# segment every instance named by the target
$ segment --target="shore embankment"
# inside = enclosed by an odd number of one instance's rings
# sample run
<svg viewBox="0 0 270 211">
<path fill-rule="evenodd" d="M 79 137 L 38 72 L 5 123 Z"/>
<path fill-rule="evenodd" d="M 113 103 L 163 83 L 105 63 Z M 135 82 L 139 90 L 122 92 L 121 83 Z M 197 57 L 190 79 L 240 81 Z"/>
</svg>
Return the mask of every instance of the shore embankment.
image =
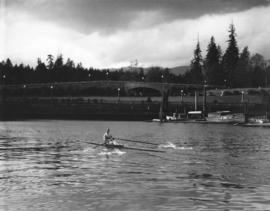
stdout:
<svg viewBox="0 0 270 211">
<path fill-rule="evenodd" d="M 72 119 L 107 120 L 132 120 L 146 121 L 151 120 L 154 118 L 159 118 L 159 114 L 161 105 L 162 97 L 115 97 L 93 96 L 90 97 L 84 96 L 78 97 L 17 97 L 1 99 L 0 104 L 0 119 L 3 120 L 26 119 Z M 270 107 L 268 103 L 255 96 L 250 96 L 249 101 L 241 102 L 238 97 L 233 98 L 230 95 L 231 100 L 229 101 L 224 98 L 210 97 L 207 98 L 207 112 L 213 112 L 223 110 L 229 110 L 233 112 L 240 113 L 244 113 L 247 105 L 249 115 L 262 115 L 270 111 Z M 190 96 L 181 101 L 179 97 L 169 97 L 168 105 L 166 105 L 166 114 L 171 115 L 174 113 L 186 113 L 195 109 L 194 101 L 194 97 Z M 202 110 L 202 98 L 198 98 L 197 105 L 197 110 Z"/>
</svg>

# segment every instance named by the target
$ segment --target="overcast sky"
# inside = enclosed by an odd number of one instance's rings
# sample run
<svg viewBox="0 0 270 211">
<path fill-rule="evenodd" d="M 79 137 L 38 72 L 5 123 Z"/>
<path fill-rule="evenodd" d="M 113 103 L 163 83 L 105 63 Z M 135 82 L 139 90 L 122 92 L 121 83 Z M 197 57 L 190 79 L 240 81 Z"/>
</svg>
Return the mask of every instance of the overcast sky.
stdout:
<svg viewBox="0 0 270 211">
<path fill-rule="evenodd" d="M 44 60 L 48 54 L 63 54 L 65 60 L 69 57 L 76 62 L 82 62 L 85 67 L 99 67 L 97 68 L 127 66 L 131 61 L 138 60 L 140 66 L 157 66 L 172 67 L 182 65 L 189 65 L 198 37 L 204 54 L 211 35 L 215 37 L 217 43 L 221 45 L 223 50 L 227 49 L 228 27 L 233 22 L 236 28 L 238 44 L 240 50 L 247 45 L 252 53 L 261 53 L 266 59 L 270 59 L 270 28 L 269 24 L 270 16 L 270 0 L 0 0 L 0 60 L 10 58 L 18 63 L 23 62 L 35 66 L 38 56 Z"/>
</svg>

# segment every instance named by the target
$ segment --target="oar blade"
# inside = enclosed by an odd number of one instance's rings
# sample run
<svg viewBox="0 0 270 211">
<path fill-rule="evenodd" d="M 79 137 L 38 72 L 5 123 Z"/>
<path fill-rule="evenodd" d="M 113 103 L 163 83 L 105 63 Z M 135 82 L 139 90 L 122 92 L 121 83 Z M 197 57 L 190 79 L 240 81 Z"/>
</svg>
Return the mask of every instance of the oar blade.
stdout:
<svg viewBox="0 0 270 211">
<path fill-rule="evenodd" d="M 156 146 L 160 145 L 159 144 L 142 141 L 134 140 L 119 138 L 114 138 L 116 139 L 129 142 L 139 143 L 151 145 Z"/>
</svg>

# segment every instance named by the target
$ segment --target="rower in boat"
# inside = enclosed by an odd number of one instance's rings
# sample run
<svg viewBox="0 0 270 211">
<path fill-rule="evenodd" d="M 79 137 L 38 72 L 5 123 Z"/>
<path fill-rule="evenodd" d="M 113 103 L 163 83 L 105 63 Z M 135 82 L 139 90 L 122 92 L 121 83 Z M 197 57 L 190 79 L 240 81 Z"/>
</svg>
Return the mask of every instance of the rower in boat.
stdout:
<svg viewBox="0 0 270 211">
<path fill-rule="evenodd" d="M 158 152 L 165 153 L 165 151 L 153 149 L 143 148 L 139 148 L 131 147 L 120 144 L 115 141 L 113 137 L 110 133 L 110 129 L 108 128 L 103 136 L 103 143 L 98 143 L 90 142 L 88 143 L 97 146 L 105 147 L 109 149 L 125 149 L 141 151 L 154 152 Z M 158 145 L 159 144 L 145 142 L 143 141 L 129 140 L 131 139 L 116 138 L 119 140 L 131 142 L 141 143 L 154 145 Z"/>
<path fill-rule="evenodd" d="M 110 129 L 108 127 L 107 129 L 104 135 L 103 134 L 103 139 L 104 143 L 103 143 L 105 147 L 110 148 L 122 148 L 125 146 L 123 145 L 122 145 L 116 142 L 113 137 L 110 133 Z"/>
</svg>

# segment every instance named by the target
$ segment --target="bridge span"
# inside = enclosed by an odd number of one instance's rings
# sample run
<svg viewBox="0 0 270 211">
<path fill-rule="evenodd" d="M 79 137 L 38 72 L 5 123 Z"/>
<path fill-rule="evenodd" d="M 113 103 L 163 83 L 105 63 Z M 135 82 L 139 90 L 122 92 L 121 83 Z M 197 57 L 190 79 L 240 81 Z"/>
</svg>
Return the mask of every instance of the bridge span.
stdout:
<svg viewBox="0 0 270 211">
<path fill-rule="evenodd" d="M 186 84 L 170 83 L 148 82 L 143 81 L 139 82 L 133 81 L 114 81 L 106 80 L 104 81 L 93 81 L 71 82 L 66 82 L 44 83 L 31 84 L 9 85 L 0 85 L 0 92 L 3 92 L 4 89 L 11 90 L 22 90 L 23 94 L 25 91 L 34 89 L 41 90 L 47 89 L 51 90 L 55 89 L 55 90 L 60 88 L 68 90 L 71 89 L 77 90 L 77 91 L 89 88 L 101 88 L 117 90 L 122 92 L 124 91 L 127 95 L 130 91 L 135 89 L 146 88 L 155 90 L 159 92 L 162 96 L 162 100 L 160 106 L 160 117 L 161 121 L 165 116 L 168 105 L 168 100 L 169 96 L 172 91 L 177 91 L 180 95 L 181 90 L 192 90 L 196 91 L 203 90 L 204 92 L 204 114 L 205 112 L 206 96 L 205 91 L 206 93 L 206 87 L 210 89 L 217 88 L 222 88 L 220 87 L 211 85 L 199 84 Z"/>
<path fill-rule="evenodd" d="M 72 87 L 78 89 L 95 87 L 104 88 L 120 89 L 125 90 L 126 94 L 128 94 L 128 91 L 134 89 L 143 88 L 147 88 L 152 89 L 158 91 L 162 96 L 164 92 L 169 92 L 173 90 L 173 89 L 180 90 L 190 89 L 199 91 L 200 90 L 204 90 L 202 89 L 206 86 L 203 84 L 186 84 L 172 83 L 150 82 L 146 82 L 140 81 L 142 82 L 132 81 L 114 81 L 107 80 L 103 81 L 92 81 L 70 82 L 65 82 L 43 83 L 28 84 L 4 85 L 0 85 L 0 91 L 4 88 L 9 89 L 21 89 L 26 88 L 24 89 L 46 88 L 55 87 L 68 88 Z M 218 88 L 218 86 L 211 85 L 207 85 L 207 87 L 212 89 L 214 88 Z"/>
</svg>

